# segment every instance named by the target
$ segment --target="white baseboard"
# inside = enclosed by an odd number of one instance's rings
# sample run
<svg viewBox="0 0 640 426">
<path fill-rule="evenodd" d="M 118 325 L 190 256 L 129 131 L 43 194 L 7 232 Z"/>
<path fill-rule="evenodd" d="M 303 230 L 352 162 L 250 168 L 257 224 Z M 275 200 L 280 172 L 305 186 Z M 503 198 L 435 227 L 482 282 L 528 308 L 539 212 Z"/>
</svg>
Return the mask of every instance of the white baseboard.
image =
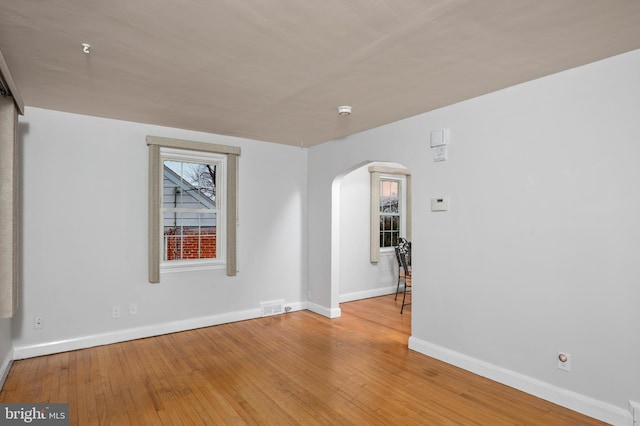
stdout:
<svg viewBox="0 0 640 426">
<path fill-rule="evenodd" d="M 103 345 L 172 333 L 257 318 L 262 317 L 260 308 L 177 321 L 128 329 L 94 335 L 49 342 L 33 345 L 19 346 L 14 348 L 13 359 L 22 359 Z M 297 302 L 295 303 L 286 303 L 293 311 L 306 309 L 306 302 Z"/>
<path fill-rule="evenodd" d="M 14 351 L 10 350 L 2 361 L 2 363 L 0 366 L 0 391 L 3 387 L 6 379 L 9 373 L 14 357 Z"/>
<path fill-rule="evenodd" d="M 411 336 L 409 340 L 409 348 L 426 355 L 511 387 L 572 410 L 614 425 L 625 426 L 633 426 L 633 420 L 628 411 L 614 405 L 597 400 L 506 369 Z"/>
<path fill-rule="evenodd" d="M 339 295 L 339 302 L 342 303 L 358 300 L 387 295 L 396 293 L 397 285 L 373 289 L 356 292 L 347 293 Z"/>
<path fill-rule="evenodd" d="M 306 309 L 316 313 L 323 316 L 330 318 L 337 318 L 341 316 L 341 308 L 328 308 L 311 302 L 307 302 L 307 306 Z"/>
</svg>

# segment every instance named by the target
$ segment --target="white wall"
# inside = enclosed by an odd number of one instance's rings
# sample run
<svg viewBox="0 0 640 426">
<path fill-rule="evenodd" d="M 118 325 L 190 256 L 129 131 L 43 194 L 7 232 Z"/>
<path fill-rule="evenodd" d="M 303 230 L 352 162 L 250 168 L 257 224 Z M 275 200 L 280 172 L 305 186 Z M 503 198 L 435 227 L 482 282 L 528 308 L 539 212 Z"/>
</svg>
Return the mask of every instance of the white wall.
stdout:
<svg viewBox="0 0 640 426">
<path fill-rule="evenodd" d="M 613 422 L 627 421 L 627 400 L 640 400 L 640 343 L 638 336 L 640 288 L 640 190 L 640 50 L 514 87 L 319 146 L 309 150 L 309 288 L 319 304 L 333 308 L 337 302 L 330 278 L 330 233 L 330 189 L 333 178 L 354 165 L 373 159 L 403 163 L 413 171 L 413 229 L 414 283 L 411 347 L 469 368 L 563 404 Z M 450 161 L 434 164 L 428 144 L 430 131 L 446 127 L 451 130 Z M 451 210 L 446 213 L 430 213 L 429 198 L 446 195 L 451 197 Z M 558 349 L 572 354 L 572 371 L 568 373 L 555 368 Z"/>
<path fill-rule="evenodd" d="M 27 356 L 112 341 L 256 316 L 259 312 L 259 302 L 280 299 L 300 309 L 306 300 L 305 263 L 306 150 L 287 146 L 148 125 L 28 108 L 20 126 L 23 138 L 23 282 L 20 311 L 14 321 L 14 342 L 17 357 Z M 224 270 L 161 274 L 161 284 L 149 284 L 147 273 L 147 193 L 148 153 L 144 137 L 152 135 L 239 146 L 242 150 L 239 167 L 238 277 L 227 277 Z M 33 320 L 37 316 L 44 317 L 44 330 L 34 330 Z M 122 318 L 111 319 L 111 307 L 121 306 Z M 138 315 L 128 315 L 129 302 L 138 303 Z"/>
</svg>

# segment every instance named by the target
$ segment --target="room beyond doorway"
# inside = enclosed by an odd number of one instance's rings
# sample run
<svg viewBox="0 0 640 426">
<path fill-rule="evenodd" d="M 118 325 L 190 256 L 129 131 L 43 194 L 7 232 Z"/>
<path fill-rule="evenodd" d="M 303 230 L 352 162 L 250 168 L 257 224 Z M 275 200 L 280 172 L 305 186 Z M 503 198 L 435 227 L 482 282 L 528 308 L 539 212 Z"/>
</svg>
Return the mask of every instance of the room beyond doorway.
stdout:
<svg viewBox="0 0 640 426">
<path fill-rule="evenodd" d="M 410 171 L 402 164 L 386 162 L 368 162 L 359 164 L 336 178 L 333 183 L 332 192 L 332 284 L 332 308 L 337 308 L 340 303 L 396 293 L 398 278 L 398 266 L 393 247 L 386 247 L 381 243 L 376 245 L 380 226 L 380 208 L 372 205 L 372 200 L 381 199 L 379 188 L 372 192 L 372 185 L 376 187 L 381 175 L 387 179 L 397 176 L 402 194 L 398 194 L 403 216 L 398 229 L 401 236 L 405 236 L 410 229 Z M 401 173 L 394 176 L 393 171 Z M 376 255 L 373 260 L 372 252 Z"/>
</svg>

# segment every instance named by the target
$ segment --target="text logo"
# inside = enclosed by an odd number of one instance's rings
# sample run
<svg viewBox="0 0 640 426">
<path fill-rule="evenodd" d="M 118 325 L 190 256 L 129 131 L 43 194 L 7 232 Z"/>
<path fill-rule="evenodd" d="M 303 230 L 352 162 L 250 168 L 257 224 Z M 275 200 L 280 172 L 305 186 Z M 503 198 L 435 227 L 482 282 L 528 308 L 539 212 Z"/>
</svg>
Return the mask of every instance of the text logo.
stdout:
<svg viewBox="0 0 640 426">
<path fill-rule="evenodd" d="M 0 404 L 0 425 L 20 425 L 65 426 L 69 426 L 69 405 L 64 403 L 46 404 L 33 404 L 26 403 L 22 404 Z"/>
</svg>

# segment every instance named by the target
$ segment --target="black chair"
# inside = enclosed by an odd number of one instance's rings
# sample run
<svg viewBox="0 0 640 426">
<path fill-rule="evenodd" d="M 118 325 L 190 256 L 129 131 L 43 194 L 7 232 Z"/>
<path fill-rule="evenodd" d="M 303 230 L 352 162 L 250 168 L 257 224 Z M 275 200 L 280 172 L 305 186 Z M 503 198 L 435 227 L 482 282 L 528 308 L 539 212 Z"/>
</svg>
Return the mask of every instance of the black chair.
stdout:
<svg viewBox="0 0 640 426">
<path fill-rule="evenodd" d="M 411 264 L 411 246 L 412 246 L 411 242 L 406 239 L 402 237 L 398 238 L 398 248 L 407 255 L 408 265 L 410 268 Z"/>
<path fill-rule="evenodd" d="M 399 287 L 401 282 L 404 278 L 404 273 L 402 265 L 402 262 L 400 258 L 399 248 L 398 247 L 394 247 L 397 262 L 398 266 L 398 275 L 396 293 L 394 299 L 395 300 L 397 300 L 397 298 L 399 291 Z"/>
<path fill-rule="evenodd" d="M 407 270 L 402 267 L 402 263 L 400 260 L 400 252 L 409 253 L 409 266 L 411 266 L 411 243 L 404 238 L 400 237 L 398 240 L 398 245 L 394 247 L 396 254 L 396 260 L 398 263 L 398 282 L 396 285 L 396 297 L 392 300 L 398 300 L 398 294 L 400 291 L 400 283 L 404 278 L 405 273 L 406 275 Z"/>
<path fill-rule="evenodd" d="M 411 242 L 402 237 L 398 238 L 398 243 L 396 247 L 394 247 L 397 261 L 398 263 L 398 278 L 395 299 L 396 301 L 399 291 L 400 282 L 404 281 L 403 290 L 403 301 L 401 311 L 403 313 L 404 306 L 409 305 L 406 301 L 406 294 L 408 289 L 410 290 L 412 282 L 411 271 Z"/>
<path fill-rule="evenodd" d="M 397 262 L 398 266 L 398 276 L 396 294 L 394 300 L 397 300 L 397 298 L 399 291 L 400 282 L 405 279 L 405 276 L 407 269 L 403 268 L 403 266 L 400 257 L 400 253 L 404 253 L 409 267 L 411 266 L 411 243 L 404 238 L 400 237 L 398 240 L 398 245 L 394 247 Z"/>
<path fill-rule="evenodd" d="M 412 283 L 411 268 L 409 265 L 409 259 L 408 252 L 403 252 L 402 250 L 398 250 L 398 254 L 402 267 L 404 271 L 404 285 L 402 305 L 401 310 L 402 315 L 404 307 L 412 303 L 406 301 L 407 291 L 411 291 Z"/>
</svg>

